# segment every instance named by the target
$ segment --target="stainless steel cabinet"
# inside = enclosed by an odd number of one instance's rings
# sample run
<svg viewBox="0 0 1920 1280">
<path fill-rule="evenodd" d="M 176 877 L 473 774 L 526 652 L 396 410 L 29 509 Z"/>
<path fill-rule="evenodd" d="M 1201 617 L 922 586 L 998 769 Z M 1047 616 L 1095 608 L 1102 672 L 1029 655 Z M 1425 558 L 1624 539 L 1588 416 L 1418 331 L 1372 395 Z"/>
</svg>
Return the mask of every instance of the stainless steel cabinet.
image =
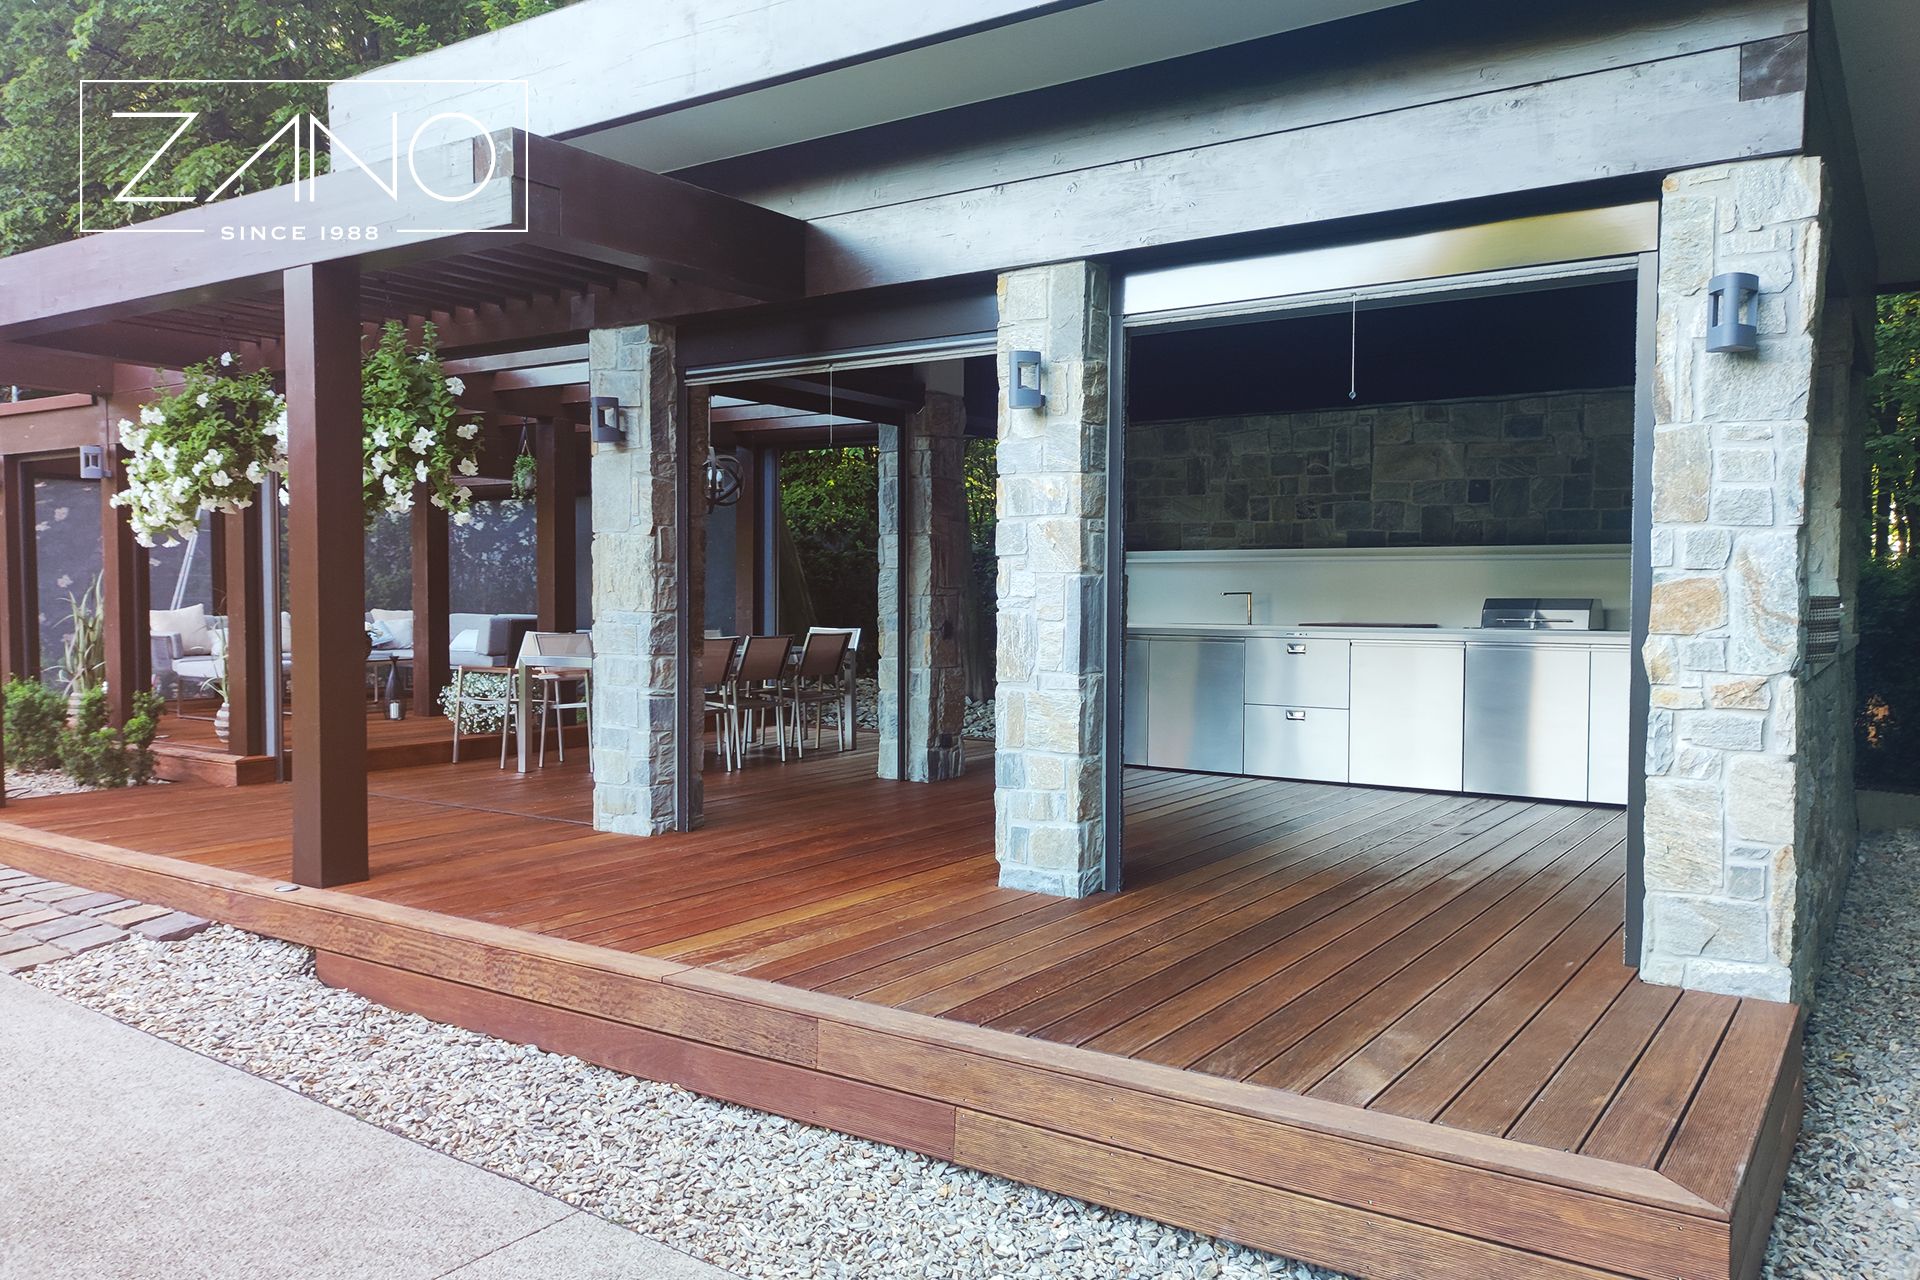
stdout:
<svg viewBox="0 0 1920 1280">
<path fill-rule="evenodd" d="M 1246 703 L 1283 706 L 1338 708 L 1348 707 L 1350 640 L 1313 637 L 1255 637 L 1246 642 Z"/>
<path fill-rule="evenodd" d="M 1149 642 L 1147 697 L 1147 763 L 1155 767 L 1229 773 L 1242 771 L 1245 675 L 1245 644 L 1243 640 L 1183 639 L 1155 639 Z"/>
<path fill-rule="evenodd" d="M 1122 747 L 1123 761 L 1129 765 L 1144 765 L 1148 763 L 1148 683 L 1150 676 L 1150 644 L 1147 640 L 1129 639 L 1124 642 L 1123 669 Z"/>
<path fill-rule="evenodd" d="M 1597 803 L 1624 805 L 1628 800 L 1628 779 L 1632 761 L 1629 730 L 1631 654 L 1625 650 L 1592 651 L 1589 707 L 1588 800 Z"/>
<path fill-rule="evenodd" d="M 1351 680 L 1350 781 L 1360 784 L 1453 791 L 1461 790 L 1464 683 L 1464 648 L 1463 644 L 1353 641 L 1350 656 Z"/>
<path fill-rule="evenodd" d="M 1343 709 L 1250 704 L 1246 707 L 1244 773 L 1260 776 L 1338 782 L 1348 781 L 1349 713 Z"/>
<path fill-rule="evenodd" d="M 1589 652 L 1582 649 L 1476 643 L 1465 646 L 1464 789 L 1471 792 L 1579 801 L 1588 799 Z"/>
</svg>

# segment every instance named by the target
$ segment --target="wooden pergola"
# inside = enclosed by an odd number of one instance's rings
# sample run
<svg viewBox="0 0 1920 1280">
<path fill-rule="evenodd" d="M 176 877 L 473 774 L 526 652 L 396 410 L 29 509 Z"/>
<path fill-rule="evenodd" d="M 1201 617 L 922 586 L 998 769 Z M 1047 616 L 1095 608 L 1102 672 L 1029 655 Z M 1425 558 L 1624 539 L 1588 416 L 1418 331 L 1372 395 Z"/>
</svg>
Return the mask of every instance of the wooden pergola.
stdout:
<svg viewBox="0 0 1920 1280">
<path fill-rule="evenodd" d="M 420 183 L 393 197 L 361 170 L 344 170 L 0 260 L 0 381 L 108 399 L 101 442 L 116 453 L 114 397 L 128 385 L 127 366 L 176 369 L 228 350 L 249 366 L 283 369 L 289 421 L 289 518 L 294 780 L 293 879 L 320 887 L 367 877 L 366 734 L 362 688 L 363 538 L 359 388 L 362 338 L 389 320 L 435 325 L 457 368 L 472 368 L 467 408 L 537 420 L 546 488 L 539 500 L 542 626 L 571 628 L 572 482 L 578 463 L 575 423 L 584 419 L 584 366 L 542 379 L 515 358 L 486 356 L 610 327 L 795 297 L 803 291 L 804 222 L 518 130 L 446 145 L 412 158 Z M 233 749 L 253 753 L 264 739 L 267 648 L 258 507 L 223 518 Z M 147 685 L 145 564 L 126 521 L 108 506 L 102 519 L 108 676 L 116 720 L 129 714 L 132 692 Z M 448 584 L 446 514 L 422 501 L 414 506 L 416 696 L 426 710 L 446 675 Z M 21 505 L 11 469 L 3 497 L 15 512 Z M 457 206 L 426 192 L 473 191 Z M 0 530 L 18 523 L 0 511 Z"/>
</svg>

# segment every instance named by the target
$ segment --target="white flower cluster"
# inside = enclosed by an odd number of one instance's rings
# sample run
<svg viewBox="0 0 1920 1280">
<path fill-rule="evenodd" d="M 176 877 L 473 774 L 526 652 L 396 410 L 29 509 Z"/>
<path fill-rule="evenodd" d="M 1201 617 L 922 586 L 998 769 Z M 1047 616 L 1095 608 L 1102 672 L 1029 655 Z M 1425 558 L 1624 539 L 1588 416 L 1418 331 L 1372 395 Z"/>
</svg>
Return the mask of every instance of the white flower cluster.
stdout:
<svg viewBox="0 0 1920 1280">
<path fill-rule="evenodd" d="M 398 379 L 408 390 L 399 398 L 388 393 L 366 407 L 364 483 L 369 509 L 399 514 L 409 513 L 422 490 L 432 505 L 448 511 L 454 524 L 470 524 L 473 490 L 458 479 L 479 475 L 480 423 L 459 418 L 455 400 L 467 389 L 461 377 L 441 375 L 437 357 L 430 348 L 409 353 L 406 365 L 426 365 L 417 381 L 407 374 Z M 391 332 L 383 336 L 382 348 L 370 360 L 369 389 L 393 387 L 400 335 Z"/>
<path fill-rule="evenodd" d="M 283 398 L 268 391 L 256 406 L 258 424 L 220 420 L 209 413 L 213 396 L 203 389 L 188 397 L 184 392 L 141 407 L 137 422 L 123 418 L 118 425 L 119 442 L 129 453 L 124 487 L 111 501 L 127 510 L 137 542 L 150 548 L 163 536 L 168 547 L 196 531 L 202 512 L 235 512 L 252 506 L 262 481 L 270 474 L 285 475 L 287 468 L 287 414 Z M 233 363 L 230 353 L 220 359 L 223 366 Z M 189 438 L 205 446 L 186 446 Z"/>
</svg>

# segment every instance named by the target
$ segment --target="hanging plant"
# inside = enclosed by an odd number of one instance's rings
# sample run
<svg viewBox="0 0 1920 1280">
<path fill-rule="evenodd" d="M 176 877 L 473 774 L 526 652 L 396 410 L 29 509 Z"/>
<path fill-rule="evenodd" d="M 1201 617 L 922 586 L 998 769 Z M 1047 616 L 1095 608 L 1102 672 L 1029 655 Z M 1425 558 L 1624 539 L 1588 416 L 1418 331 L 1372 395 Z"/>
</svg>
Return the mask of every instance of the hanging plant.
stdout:
<svg viewBox="0 0 1920 1280">
<path fill-rule="evenodd" d="M 461 378 L 446 376 L 438 356 L 435 326 L 426 323 L 419 347 L 409 345 L 404 328 L 397 322 L 388 322 L 363 367 L 364 468 L 363 485 L 367 519 L 370 524 L 380 512 L 410 512 L 417 488 L 425 489 L 429 502 L 448 511 L 455 524 L 470 523 L 473 493 L 466 481 L 479 473 L 480 423 L 459 413 L 455 398 L 465 390 Z"/>
<path fill-rule="evenodd" d="M 534 455 L 523 451 L 517 455 L 514 461 L 512 475 L 512 491 L 516 499 L 525 500 L 534 497 L 537 487 L 538 465 Z"/>
<path fill-rule="evenodd" d="M 235 358 L 227 353 L 184 370 L 182 387 L 141 407 L 137 422 L 123 418 L 118 425 L 119 439 L 130 455 L 125 470 L 125 487 L 111 498 L 114 505 L 126 508 L 137 542 L 150 548 L 162 536 L 168 546 L 196 531 L 202 511 L 234 512 L 251 506 L 268 473 L 285 475 L 287 464 L 287 416 L 284 398 L 274 391 L 268 372 L 222 372 L 234 368 Z"/>
</svg>

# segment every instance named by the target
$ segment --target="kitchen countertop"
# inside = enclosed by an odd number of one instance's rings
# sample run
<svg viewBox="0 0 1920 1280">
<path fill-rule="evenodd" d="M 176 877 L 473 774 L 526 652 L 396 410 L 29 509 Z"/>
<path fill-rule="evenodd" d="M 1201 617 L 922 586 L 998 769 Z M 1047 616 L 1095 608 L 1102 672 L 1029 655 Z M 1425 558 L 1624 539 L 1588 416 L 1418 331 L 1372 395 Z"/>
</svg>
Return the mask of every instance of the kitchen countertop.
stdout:
<svg viewBox="0 0 1920 1280">
<path fill-rule="evenodd" d="M 1627 648 L 1631 636 L 1625 631 L 1578 630 L 1535 630 L 1469 627 L 1421 627 L 1305 626 L 1280 624 L 1211 623 L 1207 624 L 1128 624 L 1127 637 L 1246 638 L 1325 638 L 1374 641 L 1465 643 L 1493 643 L 1612 648 Z"/>
</svg>

